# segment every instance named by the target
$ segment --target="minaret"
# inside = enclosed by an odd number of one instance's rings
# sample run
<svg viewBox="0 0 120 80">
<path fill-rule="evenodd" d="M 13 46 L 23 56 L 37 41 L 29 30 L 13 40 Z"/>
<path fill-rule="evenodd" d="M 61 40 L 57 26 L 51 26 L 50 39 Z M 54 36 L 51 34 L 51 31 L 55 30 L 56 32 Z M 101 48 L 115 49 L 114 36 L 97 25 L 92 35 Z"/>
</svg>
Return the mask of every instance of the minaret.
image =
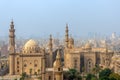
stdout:
<svg viewBox="0 0 120 80">
<path fill-rule="evenodd" d="M 53 46 L 52 41 L 52 35 L 50 35 L 49 42 L 49 51 L 52 51 Z"/>
<path fill-rule="evenodd" d="M 42 62 L 42 80 L 47 80 L 45 78 L 46 70 L 46 66 L 45 62 L 46 58 L 45 48 L 43 48 L 43 54 L 41 62 L 42 60 L 41 64 Z"/>
<path fill-rule="evenodd" d="M 49 67 L 53 67 L 53 64 L 52 66 L 53 62 L 53 45 L 52 40 L 53 42 L 52 35 L 50 35 L 49 42 L 49 46 L 48 44 L 49 50 Z"/>
<path fill-rule="evenodd" d="M 14 24 L 12 20 L 11 22 L 9 32 L 9 53 L 15 53 L 15 33 Z"/>
<path fill-rule="evenodd" d="M 56 59 L 53 65 L 54 70 L 53 73 L 54 79 L 52 80 L 63 80 L 63 69 L 61 60 L 60 51 L 58 50 L 56 57 Z"/>
<path fill-rule="evenodd" d="M 9 34 L 9 73 L 10 75 L 14 75 L 15 73 L 15 32 L 13 20 L 10 25 Z"/>
<path fill-rule="evenodd" d="M 66 24 L 66 29 L 65 34 L 66 32 L 65 37 L 65 47 L 68 48 L 69 38 L 69 33 L 67 32 L 69 32 L 68 28 L 68 24 Z"/>
</svg>

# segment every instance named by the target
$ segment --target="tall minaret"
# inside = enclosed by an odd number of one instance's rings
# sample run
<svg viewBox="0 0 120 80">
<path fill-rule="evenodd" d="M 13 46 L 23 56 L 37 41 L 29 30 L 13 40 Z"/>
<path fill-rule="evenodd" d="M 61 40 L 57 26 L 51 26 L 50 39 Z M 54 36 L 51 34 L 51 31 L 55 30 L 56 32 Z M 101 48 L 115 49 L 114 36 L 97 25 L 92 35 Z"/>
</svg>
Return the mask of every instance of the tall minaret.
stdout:
<svg viewBox="0 0 120 80">
<path fill-rule="evenodd" d="M 50 35 L 49 42 L 49 51 L 52 51 L 53 46 L 52 41 L 52 35 Z"/>
<path fill-rule="evenodd" d="M 49 46 L 48 44 L 49 50 L 49 67 L 52 67 L 53 65 L 52 66 L 53 62 L 53 45 L 52 40 L 53 42 L 52 35 L 50 35 L 49 42 Z"/>
<path fill-rule="evenodd" d="M 65 34 L 66 32 L 65 37 L 65 47 L 68 48 L 69 38 L 69 33 L 67 32 L 69 32 L 68 28 L 68 24 L 66 24 L 66 29 Z"/>
<path fill-rule="evenodd" d="M 10 75 L 14 75 L 15 73 L 15 32 L 13 20 L 10 25 L 9 34 L 9 73 Z"/>
<path fill-rule="evenodd" d="M 11 22 L 9 32 L 9 53 L 15 53 L 15 33 L 14 24 L 12 20 Z"/>
<path fill-rule="evenodd" d="M 52 80 L 63 80 L 63 69 L 61 59 L 60 51 L 58 50 L 56 57 L 56 59 L 53 65 L 53 70 L 54 68 L 53 73 L 54 79 Z"/>
</svg>

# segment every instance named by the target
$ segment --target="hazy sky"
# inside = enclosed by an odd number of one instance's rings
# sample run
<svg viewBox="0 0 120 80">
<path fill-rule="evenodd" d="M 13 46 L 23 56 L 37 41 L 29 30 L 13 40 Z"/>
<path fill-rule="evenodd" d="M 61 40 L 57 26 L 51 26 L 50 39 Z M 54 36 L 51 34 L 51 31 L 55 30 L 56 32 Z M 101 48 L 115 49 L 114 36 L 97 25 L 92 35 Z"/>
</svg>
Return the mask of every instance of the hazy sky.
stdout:
<svg viewBox="0 0 120 80">
<path fill-rule="evenodd" d="M 110 34 L 113 32 L 115 32 L 118 34 L 120 34 L 120 0 L 0 0 L 0 36 L 8 36 L 8 31 L 11 20 L 13 19 L 14 21 L 16 32 L 16 36 L 21 37 L 19 36 L 28 37 L 36 36 L 38 37 L 45 36 L 49 36 L 49 34 L 53 34 L 54 36 L 59 34 L 64 36 L 66 23 L 68 23 L 70 32 L 70 34 L 80 36 L 86 36 L 90 34 L 91 33 Z"/>
</svg>

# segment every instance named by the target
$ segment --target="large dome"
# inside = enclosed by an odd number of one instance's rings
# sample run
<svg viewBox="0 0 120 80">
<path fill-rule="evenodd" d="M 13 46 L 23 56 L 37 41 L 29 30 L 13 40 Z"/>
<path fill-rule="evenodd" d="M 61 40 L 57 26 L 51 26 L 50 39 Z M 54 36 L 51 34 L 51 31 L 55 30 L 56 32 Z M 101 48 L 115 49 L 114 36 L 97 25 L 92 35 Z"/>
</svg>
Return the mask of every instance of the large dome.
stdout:
<svg viewBox="0 0 120 80">
<path fill-rule="evenodd" d="M 31 39 L 28 41 L 27 41 L 23 48 L 23 53 L 35 53 L 39 52 L 39 48 L 40 49 L 37 42 Z"/>
</svg>

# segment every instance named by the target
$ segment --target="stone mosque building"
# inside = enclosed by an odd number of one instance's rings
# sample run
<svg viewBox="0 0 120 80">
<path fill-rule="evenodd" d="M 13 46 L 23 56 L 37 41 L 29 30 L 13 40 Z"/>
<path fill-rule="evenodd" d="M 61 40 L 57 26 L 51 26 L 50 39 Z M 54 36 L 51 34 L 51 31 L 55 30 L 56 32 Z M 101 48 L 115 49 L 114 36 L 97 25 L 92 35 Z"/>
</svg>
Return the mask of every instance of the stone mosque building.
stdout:
<svg viewBox="0 0 120 80">
<path fill-rule="evenodd" d="M 30 39 L 32 40 L 27 41 L 25 45 L 23 47 L 20 53 L 16 52 L 15 47 L 15 33 L 14 24 L 12 20 L 9 31 L 9 74 L 12 75 L 19 75 L 23 73 L 24 72 L 27 74 L 32 74 L 32 75 L 36 74 L 40 74 L 42 76 L 42 80 L 63 80 L 63 75 L 64 71 L 68 71 L 69 68 L 75 68 L 77 71 L 82 72 L 82 68 L 84 68 L 86 73 L 91 73 L 93 68 L 96 66 L 94 65 L 98 65 L 102 68 L 109 68 L 111 61 L 111 59 L 114 53 L 106 47 L 104 48 L 93 48 L 90 43 L 88 43 L 84 46 L 79 48 L 75 47 L 74 46 L 74 40 L 71 36 L 70 38 L 69 35 L 68 25 L 66 25 L 66 29 L 65 33 L 66 33 L 65 37 L 64 54 L 64 60 L 62 63 L 61 58 L 61 54 L 60 50 L 58 50 L 56 56 L 53 55 L 54 51 L 53 50 L 53 45 L 52 36 L 50 36 L 49 43 L 48 48 L 49 46 L 49 50 L 46 50 L 46 48 L 39 47 L 38 43 L 34 40 Z"/>
<path fill-rule="evenodd" d="M 63 80 L 63 68 L 62 64 L 61 59 L 60 51 L 58 50 L 55 61 L 53 63 L 53 57 L 54 59 L 53 55 L 52 46 L 52 37 L 50 34 L 49 46 L 48 44 L 49 49 L 48 51 L 44 50 L 46 49 L 44 48 L 39 47 L 38 43 L 34 40 L 31 39 L 28 41 L 26 43 L 23 47 L 20 53 L 16 52 L 15 47 L 15 31 L 13 21 L 12 21 L 10 26 L 9 33 L 9 74 L 12 75 L 19 75 L 25 72 L 25 73 L 29 75 L 33 75 L 38 74 L 42 76 L 42 80 Z"/>
</svg>

